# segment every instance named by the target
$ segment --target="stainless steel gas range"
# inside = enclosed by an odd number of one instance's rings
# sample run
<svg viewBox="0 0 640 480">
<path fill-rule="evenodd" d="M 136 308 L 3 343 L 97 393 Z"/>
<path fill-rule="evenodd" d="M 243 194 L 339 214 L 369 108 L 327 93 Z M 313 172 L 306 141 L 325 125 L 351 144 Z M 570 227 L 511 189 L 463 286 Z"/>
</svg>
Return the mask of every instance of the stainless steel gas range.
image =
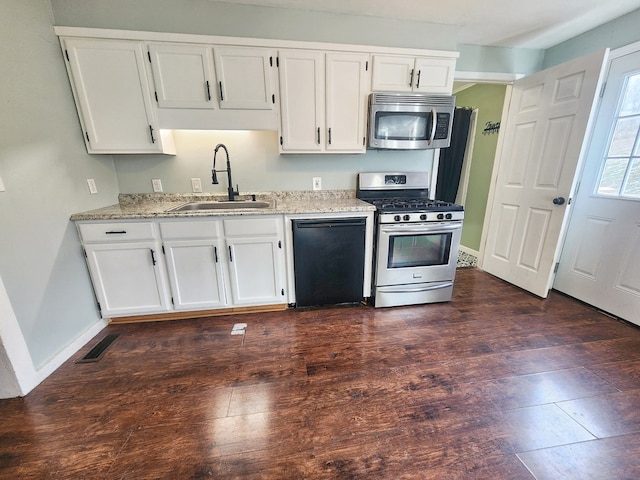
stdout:
<svg viewBox="0 0 640 480">
<path fill-rule="evenodd" d="M 464 211 L 461 205 L 429 199 L 429 174 L 425 172 L 407 172 L 403 173 L 360 173 L 358 177 L 357 198 L 376 205 L 376 232 L 374 258 L 373 302 L 375 307 L 384 307 L 449 301 L 452 296 Z"/>
</svg>

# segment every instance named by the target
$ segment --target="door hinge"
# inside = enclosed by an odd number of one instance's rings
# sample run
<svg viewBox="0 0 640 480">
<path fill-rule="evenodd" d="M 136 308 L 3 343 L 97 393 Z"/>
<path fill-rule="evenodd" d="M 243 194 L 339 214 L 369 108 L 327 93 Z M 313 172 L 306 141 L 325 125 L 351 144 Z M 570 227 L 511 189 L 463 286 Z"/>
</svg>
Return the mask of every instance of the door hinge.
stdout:
<svg viewBox="0 0 640 480">
<path fill-rule="evenodd" d="M 281 289 L 281 295 L 284 296 L 285 294 L 285 293 L 284 289 Z"/>
<path fill-rule="evenodd" d="M 96 302 L 97 304 L 98 309 L 101 315 L 102 315 L 102 311 L 101 306 L 99 302 Z"/>
<path fill-rule="evenodd" d="M 69 57 L 68 50 L 65 49 L 65 54 L 67 62 L 68 61 L 70 61 Z"/>
<path fill-rule="evenodd" d="M 280 240 L 278 242 L 278 248 L 282 249 L 282 244 Z"/>
<path fill-rule="evenodd" d="M 603 98 L 605 91 L 607 83 L 608 82 L 604 82 L 601 89 L 599 96 L 599 98 Z"/>
<path fill-rule="evenodd" d="M 151 64 L 152 63 L 150 51 L 147 52 L 148 56 L 148 60 Z"/>
<path fill-rule="evenodd" d="M 559 266 L 559 262 L 556 262 L 555 267 L 554 265 L 554 270 L 553 272 L 554 274 L 557 273 Z"/>
</svg>

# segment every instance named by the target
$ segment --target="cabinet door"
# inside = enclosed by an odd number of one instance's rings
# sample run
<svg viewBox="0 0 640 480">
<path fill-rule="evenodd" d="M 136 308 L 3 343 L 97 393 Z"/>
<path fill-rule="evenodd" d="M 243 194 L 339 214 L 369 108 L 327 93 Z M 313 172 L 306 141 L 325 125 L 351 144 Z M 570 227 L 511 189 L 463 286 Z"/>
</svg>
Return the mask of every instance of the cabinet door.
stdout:
<svg viewBox="0 0 640 480">
<path fill-rule="evenodd" d="M 274 66 L 274 53 L 268 50 L 255 48 L 229 47 L 214 47 L 216 73 L 218 82 L 217 86 L 220 104 L 220 108 L 237 109 L 273 109 L 275 102 L 275 93 L 272 86 L 272 73 Z"/>
<path fill-rule="evenodd" d="M 413 57 L 373 55 L 373 72 L 372 91 L 379 91 L 410 92 L 413 90 L 415 72 L 415 60 Z"/>
<path fill-rule="evenodd" d="M 273 237 L 248 237 L 244 238 L 226 238 L 228 248 L 232 301 L 233 305 L 249 305 L 285 303 L 286 299 L 282 285 L 281 274 L 283 267 L 283 263 L 279 241 Z"/>
<path fill-rule="evenodd" d="M 327 131 L 326 140 L 326 147 L 327 151 L 358 152 L 365 152 L 366 110 L 368 89 L 370 84 L 370 77 L 368 69 L 369 54 L 331 53 L 326 53 L 326 118 L 325 122 Z"/>
<path fill-rule="evenodd" d="M 310 51 L 284 50 L 279 52 L 279 73 L 281 96 L 281 151 L 286 153 L 299 152 L 307 153 L 318 152 L 323 149 L 324 137 L 324 54 L 320 52 Z"/>
<path fill-rule="evenodd" d="M 417 72 L 414 81 L 414 91 L 425 93 L 433 93 L 448 94 L 452 93 L 454 77 L 456 60 L 452 58 L 416 58 L 415 68 Z"/>
<path fill-rule="evenodd" d="M 89 153 L 163 153 L 162 139 L 156 125 L 145 62 L 145 53 L 142 42 L 133 41 L 79 38 L 68 38 L 63 41 L 66 54 L 70 79 L 76 100 L 87 146 Z"/>
<path fill-rule="evenodd" d="M 159 108 L 192 108 L 211 109 L 215 106 L 212 97 L 215 80 L 211 48 L 203 45 L 183 45 L 166 43 L 168 44 L 149 44 L 149 52 L 158 104 Z"/>
<path fill-rule="evenodd" d="M 163 312 L 169 310 L 169 304 L 164 271 L 159 257 L 160 253 L 159 245 L 155 242 L 142 242 L 138 243 L 119 243 L 90 245 L 85 247 L 88 265 L 97 298 L 100 304 L 103 317 Z"/>
<path fill-rule="evenodd" d="M 190 241 L 164 241 L 164 248 L 174 307 L 177 310 L 198 310 L 222 307 L 227 304 L 224 288 L 224 281 L 219 263 L 221 250 L 215 241 L 192 240 Z"/>
</svg>

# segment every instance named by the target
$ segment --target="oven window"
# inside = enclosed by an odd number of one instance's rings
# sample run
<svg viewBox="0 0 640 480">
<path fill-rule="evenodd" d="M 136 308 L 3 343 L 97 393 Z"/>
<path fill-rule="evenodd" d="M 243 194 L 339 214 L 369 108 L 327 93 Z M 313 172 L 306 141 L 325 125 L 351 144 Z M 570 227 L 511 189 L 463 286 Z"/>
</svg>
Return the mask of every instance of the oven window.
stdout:
<svg viewBox="0 0 640 480">
<path fill-rule="evenodd" d="M 427 140 L 427 135 L 430 130 L 431 116 L 429 113 L 421 113 L 387 112 L 384 111 L 376 113 L 375 122 L 375 136 L 377 139 L 396 140 Z"/>
<path fill-rule="evenodd" d="M 400 268 L 430 266 L 443 265 L 447 265 L 449 261 L 452 233 L 438 233 L 436 234 L 418 234 L 414 235 L 390 236 L 389 241 L 389 251 L 387 268 Z"/>
</svg>

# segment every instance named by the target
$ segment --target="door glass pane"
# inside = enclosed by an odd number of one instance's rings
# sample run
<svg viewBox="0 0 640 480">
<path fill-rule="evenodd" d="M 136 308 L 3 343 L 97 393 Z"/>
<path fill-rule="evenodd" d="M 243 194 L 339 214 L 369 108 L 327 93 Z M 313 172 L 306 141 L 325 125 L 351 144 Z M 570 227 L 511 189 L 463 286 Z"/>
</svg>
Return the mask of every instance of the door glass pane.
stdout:
<svg viewBox="0 0 640 480">
<path fill-rule="evenodd" d="M 449 256 L 452 234 L 450 233 L 442 233 L 440 234 L 410 235 L 404 236 L 391 236 L 389 240 L 389 245 L 388 268 L 400 268 L 426 266 L 441 265 L 447 265 L 449 262 Z"/>
<path fill-rule="evenodd" d="M 640 117 L 633 117 L 629 118 L 619 118 L 616 123 L 608 155 L 609 157 L 622 156 L 629 156 L 632 152 L 640 124 Z"/>
<path fill-rule="evenodd" d="M 622 116 L 627 115 L 640 114 L 640 74 L 637 74 L 629 77 L 625 93 L 621 107 L 620 114 Z"/>
<path fill-rule="evenodd" d="M 634 73 L 627 76 L 624 85 L 618 110 L 614 120 L 615 127 L 611 133 L 607 155 L 603 160 L 603 166 L 597 189 L 597 194 L 611 196 L 621 196 L 640 199 L 640 73 Z"/>
<path fill-rule="evenodd" d="M 611 158 L 606 160 L 606 162 L 600 181 L 597 193 L 603 195 L 619 195 L 624 178 L 628 161 L 626 158 L 621 159 Z"/>
<path fill-rule="evenodd" d="M 627 181 L 624 188 L 623 195 L 626 196 L 640 198 L 640 159 L 634 159 L 628 175 Z"/>
</svg>

